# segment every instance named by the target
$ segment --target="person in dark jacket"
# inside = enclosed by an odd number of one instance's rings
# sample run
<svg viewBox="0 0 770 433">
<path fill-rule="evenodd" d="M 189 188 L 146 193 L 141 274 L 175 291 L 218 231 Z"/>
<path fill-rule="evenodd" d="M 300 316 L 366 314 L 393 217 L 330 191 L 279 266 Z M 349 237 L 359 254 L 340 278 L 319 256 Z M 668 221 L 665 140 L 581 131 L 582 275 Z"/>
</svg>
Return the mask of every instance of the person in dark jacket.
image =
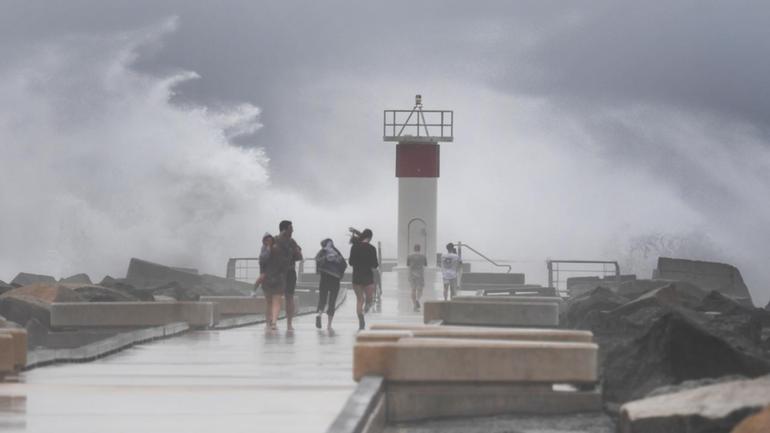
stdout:
<svg viewBox="0 0 770 433">
<path fill-rule="evenodd" d="M 341 253 L 335 246 L 331 239 L 324 239 L 321 243 L 321 248 L 315 258 L 317 271 L 320 275 L 319 292 L 319 300 L 315 324 L 318 329 L 322 328 L 321 318 L 322 314 L 326 309 L 327 317 L 327 330 L 332 331 L 332 322 L 335 312 L 336 301 L 340 287 L 340 282 L 347 267 L 347 263 Z M 328 307 L 326 306 L 328 298 Z"/>
<path fill-rule="evenodd" d="M 286 284 L 286 277 L 290 262 L 290 253 L 278 245 L 272 242 L 272 235 L 267 242 L 263 246 L 263 250 L 260 255 L 260 282 L 266 298 L 266 330 L 277 330 L 277 322 Z M 266 235 L 265 239 L 269 239 Z"/>
<path fill-rule="evenodd" d="M 373 234 L 371 230 L 367 228 L 360 233 L 352 229 L 353 235 L 351 239 L 352 244 L 349 256 L 349 262 L 353 269 L 352 283 L 356 298 L 356 310 L 359 322 L 359 329 L 363 330 L 365 326 L 364 313 L 368 311 L 372 304 L 375 288 L 374 272 L 378 267 L 378 261 L 376 249 L 370 244 Z"/>
<path fill-rule="evenodd" d="M 295 262 L 303 260 L 302 251 L 298 244 L 293 238 L 293 222 L 286 220 L 282 220 L 279 225 L 279 234 L 275 239 L 275 245 L 288 259 L 288 265 L 286 268 L 286 274 L 284 278 L 284 294 L 286 298 L 286 318 L 288 331 L 293 331 L 293 320 L 296 310 L 294 302 L 294 297 L 297 280 L 297 276 Z"/>
</svg>

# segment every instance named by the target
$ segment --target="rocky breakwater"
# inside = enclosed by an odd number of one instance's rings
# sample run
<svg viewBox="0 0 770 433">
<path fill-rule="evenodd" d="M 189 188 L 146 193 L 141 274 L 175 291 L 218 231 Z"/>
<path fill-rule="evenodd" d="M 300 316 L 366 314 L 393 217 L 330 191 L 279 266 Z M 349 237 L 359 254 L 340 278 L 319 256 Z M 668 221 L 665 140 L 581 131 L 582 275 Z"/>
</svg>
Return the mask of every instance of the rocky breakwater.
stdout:
<svg viewBox="0 0 770 433">
<path fill-rule="evenodd" d="M 730 278 L 714 278 L 711 274 L 702 276 L 689 274 L 685 280 L 666 279 L 629 281 L 613 288 L 598 287 L 567 302 L 562 322 L 563 326 L 593 331 L 600 348 L 601 380 L 606 407 L 612 412 L 623 413 L 623 432 L 727 432 L 744 417 L 761 409 L 762 405 L 740 406 L 725 412 L 725 417 L 693 415 L 689 408 L 719 406 L 713 399 L 719 393 L 701 392 L 681 394 L 683 385 L 689 390 L 713 385 L 713 382 L 739 377 L 749 379 L 770 375 L 770 311 L 752 306 L 737 269 L 728 265 L 717 264 L 717 270 L 728 270 Z M 646 414 L 653 405 L 662 409 L 653 422 L 643 416 L 632 415 L 642 406 Z M 765 380 L 751 385 L 770 396 L 770 383 Z M 671 263 L 690 262 L 667 258 L 666 276 L 672 277 Z M 698 261 L 698 266 L 688 267 L 688 271 L 711 272 Z M 653 396 L 659 397 L 646 405 L 635 405 L 635 401 L 643 401 Z M 698 418 L 698 423 L 680 422 L 692 415 Z M 701 287 L 698 282 L 709 282 L 710 288 Z M 667 430 L 663 425 L 674 425 L 679 429 Z M 665 399 L 659 398 L 661 394 L 671 394 Z"/>
</svg>

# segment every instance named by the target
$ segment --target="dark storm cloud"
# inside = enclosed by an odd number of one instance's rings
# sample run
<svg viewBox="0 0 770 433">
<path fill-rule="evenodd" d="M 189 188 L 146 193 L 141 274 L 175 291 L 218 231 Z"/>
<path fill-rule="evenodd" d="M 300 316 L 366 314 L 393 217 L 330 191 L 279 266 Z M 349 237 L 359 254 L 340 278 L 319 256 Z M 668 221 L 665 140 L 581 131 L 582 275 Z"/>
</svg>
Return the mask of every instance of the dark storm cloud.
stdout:
<svg viewBox="0 0 770 433">
<path fill-rule="evenodd" d="M 607 183 L 626 183 L 625 172 L 639 176 L 615 211 L 657 203 L 635 204 L 633 194 L 676 196 L 679 214 L 648 217 L 663 227 L 672 219 L 689 224 L 691 210 L 699 214 L 697 224 L 734 243 L 732 251 L 743 251 L 757 270 L 766 258 L 764 221 L 770 217 L 769 207 L 755 198 L 770 195 L 768 126 L 770 122 L 770 25 L 770 4 L 763 2 L 676 1 L 672 2 L 444 1 L 345 2 L 341 1 L 164 1 L 138 0 L 43 2 L 7 0 L 0 11 L 0 70 L 25 58 L 41 46 L 74 37 L 106 37 L 111 44 L 177 16 L 175 29 L 153 43 L 138 45 L 138 57 L 128 68 L 160 78 L 190 70 L 201 77 L 172 86 L 174 104 L 229 112 L 235 104 L 251 104 L 261 109 L 259 132 L 235 137 L 232 141 L 245 148 L 262 147 L 270 161 L 267 170 L 272 185 L 296 194 L 296 202 L 328 206 L 351 203 L 350 197 L 387 196 L 392 188 L 392 149 L 378 138 L 383 108 L 409 108 L 413 93 L 422 92 L 429 107 L 443 104 L 458 111 L 457 144 L 441 155 L 467 182 L 454 184 L 458 195 L 476 195 L 473 189 L 490 181 L 489 164 L 501 164 L 494 174 L 498 186 L 525 180 L 558 200 L 574 201 L 580 209 L 551 207 L 570 212 L 574 228 L 595 224 L 594 204 L 559 195 L 563 184 L 600 189 Z M 538 145 L 564 163 L 561 172 L 551 172 L 551 161 L 544 157 L 525 179 L 503 161 L 536 160 L 528 154 Z M 51 87 L 51 95 L 63 95 L 64 116 L 88 118 L 94 110 L 81 108 L 99 94 L 86 92 L 79 98 Z M 606 173 L 584 173 L 584 180 L 565 172 L 582 173 L 580 164 L 595 164 Z M 500 220 L 487 223 L 503 226 L 508 205 L 491 199 L 499 208 Z M 466 163 L 482 155 L 496 155 L 496 161 Z M 78 73 L 78 61 L 69 60 L 67 69 L 59 73 Z M 541 131 L 523 133 L 526 118 Z M 88 63 L 88 51 L 70 49 Z M 393 202 L 376 211 L 385 216 Z M 87 66 L 84 73 L 104 70 Z M 604 223 L 623 218 L 612 214 Z M 559 228 L 560 219 L 548 220 Z M 528 203 L 538 208 L 549 203 Z"/>
<path fill-rule="evenodd" d="M 736 120 L 748 121 L 766 127 L 770 121 L 770 88 L 767 81 L 770 76 L 770 3 L 759 1 L 722 2 L 718 1 L 675 1 L 671 2 L 610 2 L 595 8 L 587 8 L 573 23 L 562 30 L 548 35 L 521 59 L 532 70 L 525 77 L 511 72 L 501 86 L 581 105 L 669 104 L 686 110 L 714 112 Z"/>
</svg>

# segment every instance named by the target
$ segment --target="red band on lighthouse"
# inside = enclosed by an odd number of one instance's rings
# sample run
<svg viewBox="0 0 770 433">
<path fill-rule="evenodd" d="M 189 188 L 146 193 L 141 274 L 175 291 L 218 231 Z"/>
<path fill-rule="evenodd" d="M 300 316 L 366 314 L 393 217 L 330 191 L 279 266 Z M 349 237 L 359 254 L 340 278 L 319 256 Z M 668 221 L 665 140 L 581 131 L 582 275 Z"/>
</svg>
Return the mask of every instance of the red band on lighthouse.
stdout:
<svg viewBox="0 0 770 433">
<path fill-rule="evenodd" d="M 433 178 L 439 177 L 440 169 L 440 148 L 438 144 L 433 144 L 399 143 L 396 147 L 396 177 Z"/>
</svg>

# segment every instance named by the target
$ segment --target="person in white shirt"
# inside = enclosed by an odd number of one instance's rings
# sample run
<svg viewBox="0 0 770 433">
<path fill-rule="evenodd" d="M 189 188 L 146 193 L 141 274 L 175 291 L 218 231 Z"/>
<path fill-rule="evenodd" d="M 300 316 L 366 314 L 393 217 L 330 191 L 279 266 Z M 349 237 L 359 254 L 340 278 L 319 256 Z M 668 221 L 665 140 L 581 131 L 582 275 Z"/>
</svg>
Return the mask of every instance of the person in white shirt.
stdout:
<svg viewBox="0 0 770 433">
<path fill-rule="evenodd" d="M 462 265 L 460 258 L 456 252 L 454 244 L 448 243 L 446 246 L 447 252 L 441 255 L 441 266 L 444 289 L 444 300 L 448 300 L 455 296 L 456 296 L 458 287 L 458 272 Z"/>
</svg>

